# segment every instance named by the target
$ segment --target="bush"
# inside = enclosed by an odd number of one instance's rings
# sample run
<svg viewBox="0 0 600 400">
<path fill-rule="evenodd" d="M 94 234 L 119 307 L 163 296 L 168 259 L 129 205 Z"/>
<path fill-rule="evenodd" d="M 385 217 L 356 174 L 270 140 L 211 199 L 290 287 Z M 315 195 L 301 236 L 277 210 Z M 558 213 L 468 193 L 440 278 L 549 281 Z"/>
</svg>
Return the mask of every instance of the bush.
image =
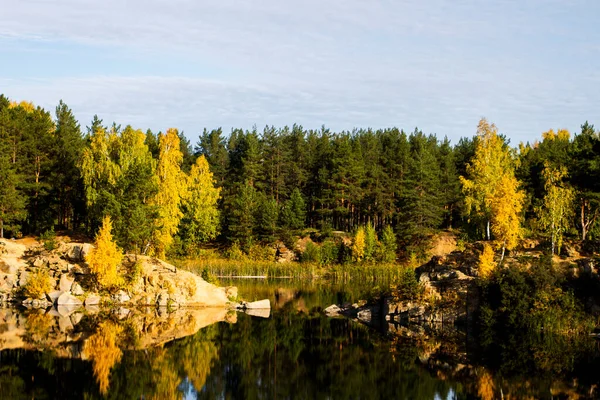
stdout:
<svg viewBox="0 0 600 400">
<path fill-rule="evenodd" d="M 255 261 L 275 261 L 276 251 L 275 249 L 269 246 L 253 245 L 248 248 L 248 259 Z"/>
<path fill-rule="evenodd" d="M 321 261 L 321 250 L 318 245 L 314 244 L 313 242 L 309 241 L 307 243 L 305 251 L 302 253 L 301 257 L 301 261 L 304 262 L 311 262 L 320 263 Z"/>
<path fill-rule="evenodd" d="M 416 275 L 414 268 L 410 267 L 401 267 L 398 276 L 398 280 L 393 290 L 394 296 L 401 300 L 408 299 L 414 300 L 419 299 L 423 294 L 423 288 L 418 281 Z"/>
<path fill-rule="evenodd" d="M 339 258 L 340 250 L 340 246 L 334 240 L 326 239 L 321 246 L 320 251 L 321 258 L 320 262 L 324 265 L 330 265 L 338 262 Z"/>
<path fill-rule="evenodd" d="M 494 252 L 492 246 L 488 243 L 484 243 L 483 251 L 479 257 L 479 276 L 482 278 L 487 279 L 495 269 L 496 265 L 494 261 Z"/>
<path fill-rule="evenodd" d="M 244 260 L 245 256 L 238 242 L 234 242 L 227 252 L 227 257 L 231 260 L 239 261 Z"/>
<path fill-rule="evenodd" d="M 41 269 L 31 273 L 27 282 L 24 288 L 24 294 L 28 297 L 35 299 L 42 298 L 46 293 L 51 291 L 52 288 L 47 270 L 41 270 Z"/>
<path fill-rule="evenodd" d="M 42 241 L 45 249 L 49 251 L 56 249 L 57 245 L 56 239 L 56 235 L 53 227 L 51 229 L 46 231 L 40 235 L 40 241 Z"/>
</svg>

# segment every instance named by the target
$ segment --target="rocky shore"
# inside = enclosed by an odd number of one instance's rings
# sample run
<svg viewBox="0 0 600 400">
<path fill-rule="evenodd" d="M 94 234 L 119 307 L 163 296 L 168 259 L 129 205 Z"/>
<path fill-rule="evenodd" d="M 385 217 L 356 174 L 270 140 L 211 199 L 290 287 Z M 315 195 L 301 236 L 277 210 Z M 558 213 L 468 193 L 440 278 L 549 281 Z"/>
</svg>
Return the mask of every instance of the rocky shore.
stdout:
<svg viewBox="0 0 600 400">
<path fill-rule="evenodd" d="M 127 284 L 121 288 L 109 291 L 99 289 L 85 262 L 85 257 L 93 245 L 86 243 L 58 243 L 57 247 L 51 251 L 46 250 L 43 245 L 34 241 L 28 244 L 20 241 L 0 240 L 0 303 L 16 303 L 35 308 L 59 307 L 74 308 L 84 306 L 91 309 L 103 305 L 179 307 L 184 306 L 207 307 L 235 307 L 237 292 L 236 287 L 218 287 L 205 281 L 200 277 L 188 271 L 181 270 L 159 259 L 144 256 L 126 255 L 123 261 L 123 269 L 127 274 Z M 40 271 L 44 271 L 48 276 L 50 289 L 37 298 L 27 297 L 25 288 L 31 276 Z"/>
</svg>

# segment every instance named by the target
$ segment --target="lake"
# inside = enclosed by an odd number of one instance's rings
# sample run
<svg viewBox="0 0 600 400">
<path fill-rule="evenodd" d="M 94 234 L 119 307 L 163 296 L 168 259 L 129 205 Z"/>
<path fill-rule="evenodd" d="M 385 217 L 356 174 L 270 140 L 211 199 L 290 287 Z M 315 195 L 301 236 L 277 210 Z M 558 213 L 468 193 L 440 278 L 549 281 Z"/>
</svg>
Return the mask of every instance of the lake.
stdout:
<svg viewBox="0 0 600 400">
<path fill-rule="evenodd" d="M 600 359 L 597 340 L 590 338 L 570 339 L 514 332 L 475 332 L 471 329 L 450 327 L 398 326 L 382 321 L 374 328 L 345 318 L 327 318 L 321 310 L 334 303 L 356 302 L 369 296 L 369 290 L 358 285 L 331 285 L 282 280 L 228 280 L 220 283 L 238 285 L 240 296 L 249 301 L 267 298 L 271 299 L 272 309 L 267 315 L 255 316 L 221 310 L 91 310 L 85 313 L 69 310 L 40 311 L 7 309 L 0 310 L 0 381 L 0 397 L 9 399 L 94 399 L 98 398 L 121 399 L 396 399 L 598 398 Z"/>
</svg>

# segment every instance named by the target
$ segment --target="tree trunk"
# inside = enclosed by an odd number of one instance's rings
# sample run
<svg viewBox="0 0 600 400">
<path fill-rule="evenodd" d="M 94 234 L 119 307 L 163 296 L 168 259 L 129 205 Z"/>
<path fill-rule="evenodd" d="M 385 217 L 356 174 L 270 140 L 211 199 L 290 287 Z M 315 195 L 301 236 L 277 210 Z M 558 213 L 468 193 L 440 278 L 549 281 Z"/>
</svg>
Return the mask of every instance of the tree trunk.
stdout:
<svg viewBox="0 0 600 400">
<path fill-rule="evenodd" d="M 491 239 L 490 230 L 490 222 L 488 219 L 486 226 L 486 232 L 487 240 L 490 240 Z"/>
<path fill-rule="evenodd" d="M 505 255 L 506 243 L 506 239 L 503 243 L 501 256 L 500 263 L 499 262 L 500 266 L 503 262 L 503 260 Z"/>
<path fill-rule="evenodd" d="M 0 238 L 4 239 L 4 224 L 3 220 L 0 220 Z"/>
</svg>

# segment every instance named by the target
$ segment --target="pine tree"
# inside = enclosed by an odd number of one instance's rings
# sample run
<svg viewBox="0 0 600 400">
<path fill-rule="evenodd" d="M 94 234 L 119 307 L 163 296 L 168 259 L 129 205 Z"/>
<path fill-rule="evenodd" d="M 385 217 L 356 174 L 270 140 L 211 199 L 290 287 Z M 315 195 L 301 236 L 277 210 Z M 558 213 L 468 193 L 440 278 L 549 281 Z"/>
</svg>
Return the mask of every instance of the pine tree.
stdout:
<svg viewBox="0 0 600 400">
<path fill-rule="evenodd" d="M 9 231 L 14 236 L 18 233 L 20 227 L 19 222 L 26 218 L 25 203 L 24 198 L 17 187 L 19 181 L 15 171 L 9 160 L 8 155 L 0 153 L 0 238 L 4 238 L 5 231 Z"/>
<path fill-rule="evenodd" d="M 396 236 L 391 226 L 387 225 L 382 232 L 382 236 L 381 240 L 384 252 L 383 251 L 383 256 L 382 261 L 387 262 L 392 262 L 396 260 L 396 255 L 397 245 Z"/>
<path fill-rule="evenodd" d="M 305 220 L 306 216 L 305 203 L 300 190 L 296 188 L 293 191 L 289 200 L 285 204 L 281 212 L 282 226 L 289 229 L 298 230 L 305 228 Z"/>
<path fill-rule="evenodd" d="M 376 230 L 372 224 L 367 224 L 365 228 L 364 227 L 365 232 L 365 236 L 364 257 L 365 261 L 373 261 L 374 259 L 378 243 Z"/>
</svg>

